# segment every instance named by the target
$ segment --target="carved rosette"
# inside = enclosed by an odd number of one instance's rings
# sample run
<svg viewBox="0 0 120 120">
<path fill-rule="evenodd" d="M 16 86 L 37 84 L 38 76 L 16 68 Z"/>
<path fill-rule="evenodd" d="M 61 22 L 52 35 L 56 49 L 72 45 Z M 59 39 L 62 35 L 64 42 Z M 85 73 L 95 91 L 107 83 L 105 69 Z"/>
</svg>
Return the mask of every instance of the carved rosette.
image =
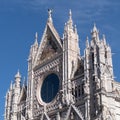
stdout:
<svg viewBox="0 0 120 120">
<path fill-rule="evenodd" d="M 44 107 L 45 103 L 41 101 L 41 97 L 40 92 L 41 86 L 43 81 L 46 76 L 52 73 L 54 73 L 58 75 L 60 82 L 59 80 L 60 84 L 59 89 L 61 89 L 62 79 L 62 55 L 61 57 L 59 56 L 60 57 L 56 59 L 48 63 L 47 63 L 43 66 L 41 66 L 34 70 L 34 87 L 33 94 L 34 92 L 33 96 L 34 95 L 33 99 L 34 97 L 33 102 L 33 110 L 34 108 L 33 113 L 34 111 L 33 116 L 35 117 L 40 116 L 44 111 Z M 58 99 L 57 101 L 59 95 L 57 95 L 54 100 L 47 104 L 46 105 L 46 111 L 49 112 L 56 110 L 54 109 L 60 109 L 58 108 L 60 103 L 59 103 Z"/>
</svg>

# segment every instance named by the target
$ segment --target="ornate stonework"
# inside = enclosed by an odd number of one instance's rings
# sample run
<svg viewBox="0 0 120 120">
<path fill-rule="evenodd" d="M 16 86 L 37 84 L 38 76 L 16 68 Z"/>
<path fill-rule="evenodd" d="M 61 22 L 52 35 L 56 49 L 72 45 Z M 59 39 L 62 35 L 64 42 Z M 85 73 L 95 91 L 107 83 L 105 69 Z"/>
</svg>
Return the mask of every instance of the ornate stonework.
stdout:
<svg viewBox="0 0 120 120">
<path fill-rule="evenodd" d="M 15 80 L 14 84 L 11 83 L 9 91 L 6 93 L 5 114 L 5 120 L 120 120 L 120 84 L 114 80 L 111 49 L 106 42 L 105 35 L 101 40 L 99 37 L 99 32 L 95 24 L 91 33 L 91 41 L 87 38 L 86 43 L 86 47 L 84 51 L 84 55 L 82 57 L 80 54 L 79 41 L 79 37 L 77 33 L 77 28 L 73 25 L 72 14 L 71 10 L 69 13 L 69 18 L 64 28 L 63 38 L 60 38 L 53 24 L 52 15 L 52 10 L 48 10 L 48 18 L 44 32 L 40 44 L 38 44 L 38 36 L 36 32 L 35 38 L 35 42 L 31 47 L 29 56 L 28 61 L 28 73 L 27 84 L 25 83 L 21 86 L 20 82 L 21 80 L 21 76 L 19 72 L 15 75 Z"/>
</svg>

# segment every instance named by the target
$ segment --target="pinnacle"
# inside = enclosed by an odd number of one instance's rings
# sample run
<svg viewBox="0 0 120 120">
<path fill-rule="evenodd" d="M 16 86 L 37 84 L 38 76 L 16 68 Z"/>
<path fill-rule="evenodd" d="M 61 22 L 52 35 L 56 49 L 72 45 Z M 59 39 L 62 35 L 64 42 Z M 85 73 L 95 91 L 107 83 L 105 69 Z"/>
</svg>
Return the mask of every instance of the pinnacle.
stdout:
<svg viewBox="0 0 120 120">
<path fill-rule="evenodd" d="M 88 49 L 89 45 L 89 39 L 87 35 L 86 42 L 86 46 Z"/>
<path fill-rule="evenodd" d="M 38 33 L 36 31 L 35 36 L 35 44 L 34 42 L 35 46 L 37 44 L 38 46 Z"/>
<path fill-rule="evenodd" d="M 16 75 L 15 74 L 15 78 L 20 78 L 21 76 L 18 68 L 18 71 Z"/>
<path fill-rule="evenodd" d="M 72 12 L 70 8 L 69 13 L 69 20 L 72 20 Z"/>
<path fill-rule="evenodd" d="M 71 10 L 69 10 L 69 19 L 67 23 L 67 24 L 69 27 L 69 28 L 73 29 L 73 25 L 72 14 Z"/>
<path fill-rule="evenodd" d="M 13 87 L 12 82 L 11 80 L 10 89 L 11 91 Z"/>
<path fill-rule="evenodd" d="M 24 76 L 23 83 L 23 87 L 27 86 L 26 85 L 26 80 Z"/>
<path fill-rule="evenodd" d="M 95 23 L 94 22 L 93 32 L 97 32 L 98 31 Z"/>
<path fill-rule="evenodd" d="M 106 43 L 106 38 L 104 34 L 103 35 L 103 41 L 105 45 Z"/>
<path fill-rule="evenodd" d="M 38 39 L 38 33 L 36 31 L 35 38 L 36 39 Z"/>
</svg>

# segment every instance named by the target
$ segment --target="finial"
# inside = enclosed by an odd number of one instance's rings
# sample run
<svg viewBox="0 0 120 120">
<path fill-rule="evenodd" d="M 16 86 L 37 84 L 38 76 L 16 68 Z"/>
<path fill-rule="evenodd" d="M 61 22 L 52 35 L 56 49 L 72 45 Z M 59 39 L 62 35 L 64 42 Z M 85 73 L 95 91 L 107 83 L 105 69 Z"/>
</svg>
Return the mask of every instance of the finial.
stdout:
<svg viewBox="0 0 120 120">
<path fill-rule="evenodd" d="M 23 86 L 26 86 L 26 81 L 24 76 L 23 81 Z"/>
<path fill-rule="evenodd" d="M 86 48 L 89 48 L 89 39 L 87 35 L 86 42 Z"/>
<path fill-rule="evenodd" d="M 52 22 L 52 14 L 53 10 L 52 9 L 48 9 L 48 21 L 51 22 Z"/>
<path fill-rule="evenodd" d="M 97 28 L 95 22 L 93 28 L 91 32 L 92 37 L 95 41 L 99 42 L 99 30 Z"/>
<path fill-rule="evenodd" d="M 69 18 L 71 21 L 72 17 L 72 12 L 70 8 L 69 13 Z"/>
<path fill-rule="evenodd" d="M 103 35 L 103 41 L 105 45 L 106 43 L 106 39 L 104 33 Z"/>
<path fill-rule="evenodd" d="M 38 45 L 38 33 L 36 31 L 35 36 L 35 41 L 34 45 Z"/>
<path fill-rule="evenodd" d="M 35 39 L 38 39 L 38 33 L 36 31 L 35 35 Z"/>
<path fill-rule="evenodd" d="M 71 8 L 69 11 L 69 19 L 67 23 L 67 24 L 71 30 L 72 28 L 73 30 L 73 26 L 72 15 Z"/>
<path fill-rule="evenodd" d="M 15 74 L 15 78 L 21 78 L 21 76 L 18 68 L 18 71 L 16 75 Z"/>
<path fill-rule="evenodd" d="M 75 24 L 74 27 L 75 33 L 77 33 L 77 28 Z"/>
<path fill-rule="evenodd" d="M 95 24 L 94 22 L 93 32 L 97 32 L 96 22 Z"/>
<path fill-rule="evenodd" d="M 105 34 L 103 34 L 103 40 L 106 39 L 105 36 Z"/>
<path fill-rule="evenodd" d="M 13 87 L 12 82 L 11 80 L 10 89 L 11 91 Z"/>
</svg>

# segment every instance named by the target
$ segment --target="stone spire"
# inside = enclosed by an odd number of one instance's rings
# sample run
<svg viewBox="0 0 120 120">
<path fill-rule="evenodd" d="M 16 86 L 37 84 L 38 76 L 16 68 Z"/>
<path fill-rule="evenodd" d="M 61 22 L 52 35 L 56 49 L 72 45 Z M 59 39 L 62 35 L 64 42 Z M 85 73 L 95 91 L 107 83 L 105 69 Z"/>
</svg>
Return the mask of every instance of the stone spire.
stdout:
<svg viewBox="0 0 120 120">
<path fill-rule="evenodd" d="M 36 46 L 37 45 L 38 47 L 38 33 L 36 31 L 35 36 L 35 40 L 34 45 Z"/>
<path fill-rule="evenodd" d="M 74 31 L 77 35 L 78 33 L 77 32 L 77 28 L 75 24 L 74 27 Z"/>
<path fill-rule="evenodd" d="M 16 75 L 15 76 L 16 81 L 18 79 L 16 78 L 21 78 L 21 76 L 19 70 L 18 71 Z"/>
<path fill-rule="evenodd" d="M 87 35 L 86 42 L 86 48 L 89 48 L 89 40 Z"/>
<path fill-rule="evenodd" d="M 18 70 L 17 74 L 15 76 L 15 87 L 20 87 L 21 77 L 19 70 Z"/>
<path fill-rule="evenodd" d="M 97 28 L 95 22 L 93 28 L 91 31 L 92 40 L 91 43 L 92 46 L 97 46 L 95 45 L 99 44 L 100 40 L 99 39 L 99 30 Z"/>
<path fill-rule="evenodd" d="M 104 33 L 103 35 L 103 42 L 105 46 L 106 44 L 106 39 Z"/>
<path fill-rule="evenodd" d="M 73 23 L 72 16 L 72 12 L 70 8 L 69 13 L 69 18 L 68 22 L 67 22 L 70 29 L 73 29 Z"/>
<path fill-rule="evenodd" d="M 70 8 L 69 13 L 69 20 L 72 21 L 72 13 Z"/>
<path fill-rule="evenodd" d="M 17 120 L 17 114 L 16 114 L 18 110 L 18 100 L 20 95 L 20 91 L 21 87 L 20 88 L 21 76 L 19 70 L 18 71 L 15 76 L 14 90 L 13 93 L 14 94 L 12 104 L 12 114 L 11 119 L 13 120 Z"/>
<path fill-rule="evenodd" d="M 26 80 L 24 76 L 23 83 L 23 87 L 27 86 L 26 85 Z"/>
<path fill-rule="evenodd" d="M 38 33 L 36 31 L 35 36 L 35 41 L 33 45 L 32 44 L 32 48 L 33 50 L 31 51 L 36 52 L 38 48 Z"/>
<path fill-rule="evenodd" d="M 93 32 L 97 32 L 98 31 L 95 23 L 94 24 L 92 33 Z"/>
<path fill-rule="evenodd" d="M 38 43 L 38 33 L 36 31 L 35 36 L 35 40 L 33 44 L 34 45 L 31 45 L 30 53 L 29 56 L 28 60 L 34 59 L 35 56 L 37 52 L 39 44 Z"/>
<path fill-rule="evenodd" d="M 91 29 L 92 38 L 98 40 L 99 38 L 98 39 L 99 31 L 97 28 L 95 22 L 92 30 Z"/>
<path fill-rule="evenodd" d="M 10 89 L 11 91 L 13 89 L 13 85 L 11 80 Z"/>
</svg>

